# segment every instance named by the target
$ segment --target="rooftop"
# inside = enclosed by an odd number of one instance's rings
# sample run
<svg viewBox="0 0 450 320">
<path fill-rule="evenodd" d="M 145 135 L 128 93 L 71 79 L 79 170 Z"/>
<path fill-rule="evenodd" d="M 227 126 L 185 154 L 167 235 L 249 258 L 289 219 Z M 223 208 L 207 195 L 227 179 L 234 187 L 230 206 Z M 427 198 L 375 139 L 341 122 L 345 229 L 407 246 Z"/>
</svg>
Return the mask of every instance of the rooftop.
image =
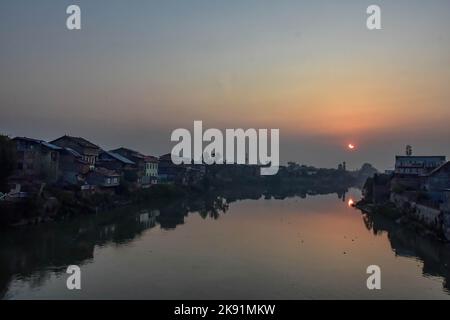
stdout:
<svg viewBox="0 0 450 320">
<path fill-rule="evenodd" d="M 450 168 L 450 161 L 448 161 L 443 164 L 439 166 L 433 170 L 429 173 L 426 175 L 429 176 L 434 175 L 435 174 L 441 170 L 445 168 Z"/>
<path fill-rule="evenodd" d="M 63 139 L 71 140 L 75 143 L 83 147 L 90 148 L 98 148 L 100 147 L 96 145 L 89 141 L 85 139 L 80 137 L 76 137 L 65 135 L 52 141 L 51 140 L 51 144 Z"/>
<path fill-rule="evenodd" d="M 62 148 L 53 144 L 47 142 L 42 140 L 32 138 L 24 137 L 16 137 L 12 140 L 20 140 L 29 142 L 39 144 L 49 149 L 54 150 L 62 150 Z"/>
<path fill-rule="evenodd" d="M 136 164 L 132 161 L 124 157 L 119 154 L 109 151 L 103 151 L 111 157 L 125 164 L 135 165 L 133 164 Z"/>
<path fill-rule="evenodd" d="M 433 159 L 446 160 L 446 156 L 405 156 L 398 156 L 397 154 L 396 159 Z"/>
</svg>

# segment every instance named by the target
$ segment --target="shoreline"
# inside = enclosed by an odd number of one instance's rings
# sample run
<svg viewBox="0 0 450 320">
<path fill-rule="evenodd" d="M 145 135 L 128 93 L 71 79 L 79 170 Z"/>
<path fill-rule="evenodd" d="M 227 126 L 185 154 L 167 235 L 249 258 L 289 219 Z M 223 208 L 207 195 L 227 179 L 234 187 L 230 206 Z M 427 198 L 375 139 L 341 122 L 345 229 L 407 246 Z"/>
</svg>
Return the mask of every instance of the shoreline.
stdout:
<svg viewBox="0 0 450 320">
<path fill-rule="evenodd" d="M 413 219 L 408 213 L 397 208 L 395 206 L 393 203 L 388 203 L 380 205 L 376 205 L 372 203 L 368 203 L 363 200 L 356 203 L 353 207 L 359 210 L 363 213 L 369 215 L 380 215 L 389 219 L 396 224 L 409 230 L 414 232 L 420 236 L 444 243 L 449 244 L 450 242 L 439 232 L 428 227 L 416 219 Z"/>
</svg>

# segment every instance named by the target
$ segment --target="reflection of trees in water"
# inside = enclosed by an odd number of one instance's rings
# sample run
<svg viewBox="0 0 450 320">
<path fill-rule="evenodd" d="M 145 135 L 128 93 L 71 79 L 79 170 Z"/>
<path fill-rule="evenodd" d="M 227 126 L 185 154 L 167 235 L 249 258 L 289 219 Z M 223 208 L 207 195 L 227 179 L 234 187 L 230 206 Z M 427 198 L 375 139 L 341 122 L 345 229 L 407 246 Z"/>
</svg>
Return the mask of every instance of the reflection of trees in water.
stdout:
<svg viewBox="0 0 450 320">
<path fill-rule="evenodd" d="M 434 276 L 443 278 L 443 286 L 446 291 L 450 293 L 450 245 L 442 243 L 436 240 L 424 237 L 420 235 L 416 232 L 404 226 L 398 225 L 393 221 L 379 214 L 363 214 L 364 225 L 376 235 L 380 235 L 386 232 L 394 253 L 399 256 L 413 258 L 423 263 L 423 274 L 427 276 Z"/>
<path fill-rule="evenodd" d="M 224 197 L 215 197 L 209 202 L 208 200 L 208 205 L 201 208 L 198 211 L 200 215 L 203 219 L 210 218 L 214 219 L 218 219 L 220 215 L 224 213 L 229 209 L 229 205 Z"/>
<path fill-rule="evenodd" d="M 241 200 L 267 198 L 284 199 L 294 197 L 305 198 L 309 195 L 317 195 L 335 193 L 341 199 L 345 199 L 346 188 L 331 188 L 327 186 L 312 188 L 293 186 L 280 186 L 276 188 L 267 188 L 242 186 L 238 188 L 222 190 L 216 194 L 206 194 L 198 198 L 185 198 L 155 207 L 151 206 L 140 206 L 125 208 L 101 214 L 75 218 L 56 223 L 5 231 L 0 234 L 0 297 L 4 297 L 13 278 L 21 278 L 35 286 L 41 286 L 52 273 L 65 273 L 66 267 L 71 264 L 81 265 L 93 260 L 95 247 L 113 244 L 119 246 L 135 241 L 139 237 L 147 230 L 158 226 L 163 229 L 173 229 L 184 223 L 185 217 L 192 213 L 197 213 L 204 219 L 217 219 L 229 209 L 230 203 Z M 440 276 L 446 278 L 444 286 L 448 289 L 450 276 L 448 268 L 450 261 L 448 247 L 422 238 L 400 227 L 390 220 L 378 215 L 364 215 L 363 220 L 367 229 L 378 235 L 386 232 L 397 255 L 417 257 L 424 262 L 424 274 Z"/>
<path fill-rule="evenodd" d="M 198 211 L 203 218 L 210 217 L 216 219 L 229 208 L 223 197 L 206 197 L 201 199 L 185 200 L 176 201 L 160 208 L 141 208 L 137 207 L 125 208 L 105 213 L 83 217 L 78 217 L 55 223 L 45 224 L 35 227 L 26 227 L 7 231 L 0 233 L 0 297 L 4 297 L 8 290 L 8 287 L 13 279 L 25 280 L 32 287 L 39 287 L 51 276 L 52 272 L 58 274 L 65 273 L 67 266 L 72 264 L 81 265 L 92 260 L 94 256 L 94 250 L 96 246 L 100 247 L 112 244 L 120 246 L 135 241 L 145 230 L 155 227 L 158 223 L 162 229 L 171 229 L 184 222 L 184 217 L 191 212 Z"/>
<path fill-rule="evenodd" d="M 365 226 L 367 230 L 371 231 L 374 235 L 382 235 L 386 230 L 382 228 L 380 230 L 380 226 L 384 226 L 389 221 L 383 221 L 383 217 L 382 216 L 376 217 L 375 218 L 372 216 L 367 214 L 363 214 L 363 221 Z M 377 220 L 378 218 L 378 221 L 374 221 Z"/>
<path fill-rule="evenodd" d="M 54 273 L 58 274 L 65 273 L 67 266 L 72 264 L 81 265 L 92 260 L 94 256 L 94 250 L 96 246 L 102 247 L 112 244 L 120 246 L 134 241 L 146 230 L 159 225 L 163 229 L 173 229 L 184 222 L 185 217 L 190 213 L 197 212 L 204 219 L 210 218 L 217 219 L 228 210 L 229 204 L 238 200 L 267 198 L 284 199 L 290 197 L 299 197 L 304 198 L 308 195 L 331 193 L 338 193 L 339 197 L 348 190 L 344 188 L 338 191 L 327 188 L 312 189 L 284 186 L 270 189 L 252 186 L 242 186 L 242 187 L 220 191 L 220 195 L 214 194 L 206 194 L 199 198 L 187 198 L 174 201 L 156 208 L 129 207 L 101 214 L 77 217 L 54 223 L 45 224 L 34 227 L 26 227 L 13 230 L 7 230 L 0 234 L 0 297 L 4 297 L 12 280 L 17 279 L 26 281 L 33 287 L 40 287 Z"/>
</svg>

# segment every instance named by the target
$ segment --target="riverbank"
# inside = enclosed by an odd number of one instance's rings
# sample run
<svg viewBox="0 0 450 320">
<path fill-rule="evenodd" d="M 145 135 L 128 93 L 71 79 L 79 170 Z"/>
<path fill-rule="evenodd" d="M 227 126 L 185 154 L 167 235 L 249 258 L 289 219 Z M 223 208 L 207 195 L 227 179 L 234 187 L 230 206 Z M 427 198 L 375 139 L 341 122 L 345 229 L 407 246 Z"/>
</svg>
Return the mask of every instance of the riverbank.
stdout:
<svg viewBox="0 0 450 320">
<path fill-rule="evenodd" d="M 128 206 L 128 205 L 151 201 L 155 203 L 174 200 L 190 194 L 195 194 L 199 191 L 195 187 L 190 188 L 172 185 L 155 185 L 148 189 L 144 189 L 121 191 L 117 193 L 96 193 L 87 195 L 73 190 L 66 190 L 54 188 L 49 188 L 42 193 L 29 198 L 13 202 L 5 202 L 0 203 L 1 208 L 0 223 L 0 227 L 14 227 L 37 224 L 59 220 L 69 216 L 94 214 L 113 209 Z"/>
<path fill-rule="evenodd" d="M 206 196 L 212 199 L 219 198 L 225 198 L 230 201 L 241 199 L 275 198 L 280 199 L 296 196 L 303 198 L 307 195 L 324 194 L 337 192 L 339 198 L 343 198 L 348 189 L 354 185 L 354 181 L 344 174 L 338 179 L 332 180 L 328 174 L 315 177 L 277 177 L 263 178 L 246 174 L 236 174 L 235 170 L 220 170 L 220 174 L 210 174 L 199 183 L 192 185 L 164 184 L 154 185 L 146 189 L 132 189 L 124 187 L 117 188 L 114 192 L 99 192 L 87 194 L 75 189 L 62 189 L 54 187 L 47 187 L 40 193 L 32 197 L 15 202 L 1 202 L 0 227 L 13 227 L 36 224 L 59 220 L 69 216 L 95 214 L 109 210 L 137 204 L 156 205 L 166 205 L 184 199 L 189 200 L 195 199 L 201 196 Z"/>
<path fill-rule="evenodd" d="M 450 242 L 439 228 L 431 228 L 421 220 L 411 211 L 398 208 L 393 202 L 387 202 L 380 204 L 374 204 L 363 199 L 355 203 L 354 207 L 360 210 L 367 215 L 380 215 L 411 231 L 420 236 L 428 238 L 437 241 L 448 243 Z"/>
</svg>

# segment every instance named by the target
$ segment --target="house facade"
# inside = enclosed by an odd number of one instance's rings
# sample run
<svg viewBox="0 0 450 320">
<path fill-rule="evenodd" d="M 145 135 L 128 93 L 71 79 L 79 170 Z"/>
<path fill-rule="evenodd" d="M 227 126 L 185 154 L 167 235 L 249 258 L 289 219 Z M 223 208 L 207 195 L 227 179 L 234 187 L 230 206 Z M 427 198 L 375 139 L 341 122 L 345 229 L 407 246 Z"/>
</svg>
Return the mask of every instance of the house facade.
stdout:
<svg viewBox="0 0 450 320">
<path fill-rule="evenodd" d="M 54 184 L 58 179 L 59 173 L 60 152 L 62 148 L 44 141 L 25 137 L 17 137 L 13 139 L 16 147 L 17 167 L 14 174 L 16 178 L 19 178 L 33 180 L 39 180 Z"/>
<path fill-rule="evenodd" d="M 114 188 L 120 185 L 121 175 L 113 170 L 109 170 L 105 168 L 97 168 L 89 172 L 86 177 L 86 183 L 89 185 L 96 186 L 102 188 Z"/>
<path fill-rule="evenodd" d="M 68 148 L 63 148 L 60 152 L 60 159 L 59 170 L 60 172 L 59 183 L 64 186 L 69 185 L 79 185 L 83 184 L 85 179 L 85 175 L 90 171 L 90 163 L 84 160 L 81 154 L 72 149 Z"/>
<path fill-rule="evenodd" d="M 99 159 L 96 166 L 105 168 L 109 170 L 113 170 L 119 174 L 123 180 L 135 184 L 139 184 L 140 177 L 136 163 L 129 159 L 117 153 L 109 151 L 102 151 L 99 156 Z"/>
<path fill-rule="evenodd" d="M 163 183 L 173 183 L 185 185 L 191 185 L 199 183 L 204 177 L 206 173 L 206 165 L 202 164 L 196 164 L 188 163 L 177 165 L 173 163 L 172 158 L 171 153 L 163 155 L 159 158 L 158 172 L 159 180 Z"/>
<path fill-rule="evenodd" d="M 158 183 L 158 172 L 159 162 L 157 158 L 152 156 L 146 156 L 145 159 L 145 165 L 144 184 L 146 185 L 148 184 L 153 185 Z"/>
<path fill-rule="evenodd" d="M 446 194 L 450 188 L 450 162 L 446 162 L 428 174 L 424 177 L 421 190 L 426 192 L 431 201 L 438 202 L 436 203 L 443 204 L 446 198 Z"/>
<path fill-rule="evenodd" d="M 133 161 L 136 169 L 137 177 L 137 181 L 140 186 L 144 188 L 157 183 L 158 171 L 158 159 L 155 157 L 143 155 L 143 154 L 137 151 L 127 148 L 123 147 L 109 151 L 122 156 Z"/>
<path fill-rule="evenodd" d="M 417 176 L 424 175 L 430 172 L 441 165 L 444 164 L 446 160 L 446 156 L 396 156 L 395 169 L 394 173 L 397 175 L 408 176 Z"/>
<path fill-rule="evenodd" d="M 75 151 L 81 155 L 83 160 L 90 164 L 93 169 L 98 159 L 99 155 L 101 151 L 100 147 L 85 139 L 80 137 L 74 137 L 65 135 L 61 137 L 50 142 L 50 143 L 58 146 L 64 148 L 69 148 Z"/>
</svg>

